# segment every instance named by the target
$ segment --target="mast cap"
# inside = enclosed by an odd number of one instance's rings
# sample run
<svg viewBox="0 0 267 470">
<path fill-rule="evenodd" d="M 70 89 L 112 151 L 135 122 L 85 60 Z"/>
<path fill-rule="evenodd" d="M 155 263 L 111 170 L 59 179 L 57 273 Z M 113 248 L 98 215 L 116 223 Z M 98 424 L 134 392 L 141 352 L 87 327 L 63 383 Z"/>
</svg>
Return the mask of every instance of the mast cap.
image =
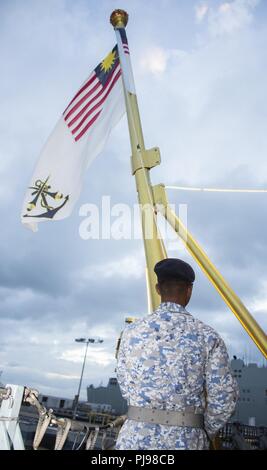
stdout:
<svg viewBox="0 0 267 470">
<path fill-rule="evenodd" d="M 113 11 L 110 17 L 110 22 L 113 26 L 115 28 L 125 28 L 128 22 L 128 13 L 125 11 L 121 9 L 117 9 Z"/>
</svg>

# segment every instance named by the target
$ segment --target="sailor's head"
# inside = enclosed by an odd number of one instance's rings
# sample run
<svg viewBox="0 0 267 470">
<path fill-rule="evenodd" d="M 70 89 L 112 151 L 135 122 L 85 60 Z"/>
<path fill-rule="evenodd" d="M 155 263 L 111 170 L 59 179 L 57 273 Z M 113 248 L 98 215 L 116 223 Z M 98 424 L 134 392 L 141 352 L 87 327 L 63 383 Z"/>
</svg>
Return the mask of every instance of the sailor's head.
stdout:
<svg viewBox="0 0 267 470">
<path fill-rule="evenodd" d="M 183 306 L 187 305 L 192 295 L 193 283 L 195 279 L 195 273 L 192 267 L 187 263 L 182 260 L 174 258 L 168 258 L 159 262 L 155 265 L 154 270 L 157 276 L 158 283 L 156 285 L 156 289 L 161 298 L 161 302 L 174 302 Z"/>
</svg>

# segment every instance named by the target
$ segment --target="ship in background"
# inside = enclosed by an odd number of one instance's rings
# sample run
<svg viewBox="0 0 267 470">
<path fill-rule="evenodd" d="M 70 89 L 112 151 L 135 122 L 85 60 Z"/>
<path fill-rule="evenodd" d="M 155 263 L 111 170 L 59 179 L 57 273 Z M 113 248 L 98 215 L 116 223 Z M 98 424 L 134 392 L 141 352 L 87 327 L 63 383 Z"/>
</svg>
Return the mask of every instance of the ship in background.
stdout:
<svg viewBox="0 0 267 470">
<path fill-rule="evenodd" d="M 230 421 L 237 421 L 243 424 L 248 424 L 254 426 L 267 426 L 267 366 L 260 366 L 255 363 L 250 363 L 246 364 L 242 359 L 238 359 L 235 355 L 231 362 L 231 366 L 234 376 L 239 384 L 240 396 L 237 404 L 235 413 Z"/>
</svg>

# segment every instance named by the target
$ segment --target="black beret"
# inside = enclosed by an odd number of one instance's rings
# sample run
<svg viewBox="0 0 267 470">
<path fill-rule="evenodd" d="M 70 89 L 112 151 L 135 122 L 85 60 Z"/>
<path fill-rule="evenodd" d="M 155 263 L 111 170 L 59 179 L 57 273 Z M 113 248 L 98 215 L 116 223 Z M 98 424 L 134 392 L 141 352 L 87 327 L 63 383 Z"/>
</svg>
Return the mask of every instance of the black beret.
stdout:
<svg viewBox="0 0 267 470">
<path fill-rule="evenodd" d="M 195 279 L 195 273 L 192 267 L 187 263 L 182 260 L 174 258 L 167 258 L 157 263 L 154 268 L 154 271 L 156 274 L 159 282 L 166 280 L 176 279 L 177 280 L 183 280 L 190 283 L 193 283 Z"/>
</svg>

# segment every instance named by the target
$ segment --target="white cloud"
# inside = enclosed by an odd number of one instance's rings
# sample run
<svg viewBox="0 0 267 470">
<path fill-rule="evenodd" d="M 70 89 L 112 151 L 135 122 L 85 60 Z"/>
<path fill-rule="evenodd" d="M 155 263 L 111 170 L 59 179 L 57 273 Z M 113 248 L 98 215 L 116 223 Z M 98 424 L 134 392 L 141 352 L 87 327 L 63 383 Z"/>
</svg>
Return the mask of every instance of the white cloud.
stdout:
<svg viewBox="0 0 267 470">
<path fill-rule="evenodd" d="M 56 373 L 47 372 L 49 373 L 43 374 L 49 379 L 53 379 L 58 380 L 56 379 L 71 380 L 78 380 L 80 376 L 76 375 L 68 375 Z"/>
<path fill-rule="evenodd" d="M 155 46 L 152 45 L 144 50 L 141 57 L 140 62 L 140 67 L 143 72 L 150 72 L 155 75 L 160 75 L 165 72 L 168 64 L 168 61 L 173 58 L 178 62 L 183 59 L 186 55 L 185 51 L 180 50 L 176 49 L 165 49 L 161 47 Z"/>
<path fill-rule="evenodd" d="M 115 346 L 119 333 L 112 325 L 102 324 L 99 329 L 95 326 L 89 328 L 85 322 L 70 320 L 70 322 L 64 321 L 64 328 L 61 321 L 59 328 L 56 317 L 52 323 L 42 322 L 41 315 L 33 322 L 29 321 L 0 320 L 0 342 L 1 346 L 0 363 L 0 370 L 4 371 L 2 381 L 10 383 L 23 383 L 40 391 L 60 396 L 73 396 L 77 386 L 80 375 L 85 350 L 85 346 L 81 347 L 74 343 L 74 338 L 82 335 L 99 336 L 104 339 L 103 345 L 89 345 L 84 380 L 83 395 L 87 381 L 98 381 L 102 378 L 106 379 L 113 373 L 115 365 Z"/>
<path fill-rule="evenodd" d="M 165 71 L 167 62 L 168 56 L 166 52 L 163 48 L 157 47 L 153 47 L 150 49 L 145 51 L 143 56 L 141 60 L 141 67 L 155 74 L 161 73 Z"/>
<path fill-rule="evenodd" d="M 267 308 L 267 294 L 266 296 L 267 288 L 267 280 L 262 280 L 260 283 L 260 288 L 257 296 L 256 297 L 251 299 L 250 304 L 251 311 L 255 312 L 256 313 L 264 320 L 266 316 Z"/>
<path fill-rule="evenodd" d="M 11 306 L 20 305 L 25 304 L 33 299 L 36 295 L 36 293 L 32 290 L 34 289 L 26 288 L 16 289 L 16 295 L 14 295 L 14 289 L 10 288 L 1 288 L 0 286 L 0 291 L 1 301 L 5 303 L 6 305 Z"/>
<path fill-rule="evenodd" d="M 101 348 L 93 347 L 88 349 L 87 362 L 95 366 L 107 366 L 114 363 L 114 354 L 108 352 Z M 76 363 L 82 363 L 84 359 L 84 354 L 85 352 L 83 347 L 78 349 L 69 349 L 65 351 L 60 355 L 59 359 Z"/>
<path fill-rule="evenodd" d="M 196 19 L 198 23 L 201 23 L 206 16 L 208 12 L 209 8 L 208 4 L 206 3 L 201 3 L 195 7 L 195 13 Z"/>
<path fill-rule="evenodd" d="M 102 264 L 92 265 L 83 269 L 81 273 L 78 274 L 81 279 L 86 281 L 91 280 L 95 280 L 96 278 L 103 279 L 107 279 L 115 277 L 125 279 L 129 279 L 131 278 L 138 279 L 144 276 L 144 268 L 143 253 L 138 252 L 131 255 L 124 256 L 117 260 Z"/>
<path fill-rule="evenodd" d="M 226 34 L 230 34 L 239 30 L 249 25 L 253 20 L 253 12 L 254 8 L 259 4 L 259 0 L 235 0 L 231 2 L 225 2 L 221 4 L 216 8 L 211 8 L 209 11 L 208 20 L 209 30 L 212 36 L 218 36 Z"/>
</svg>

